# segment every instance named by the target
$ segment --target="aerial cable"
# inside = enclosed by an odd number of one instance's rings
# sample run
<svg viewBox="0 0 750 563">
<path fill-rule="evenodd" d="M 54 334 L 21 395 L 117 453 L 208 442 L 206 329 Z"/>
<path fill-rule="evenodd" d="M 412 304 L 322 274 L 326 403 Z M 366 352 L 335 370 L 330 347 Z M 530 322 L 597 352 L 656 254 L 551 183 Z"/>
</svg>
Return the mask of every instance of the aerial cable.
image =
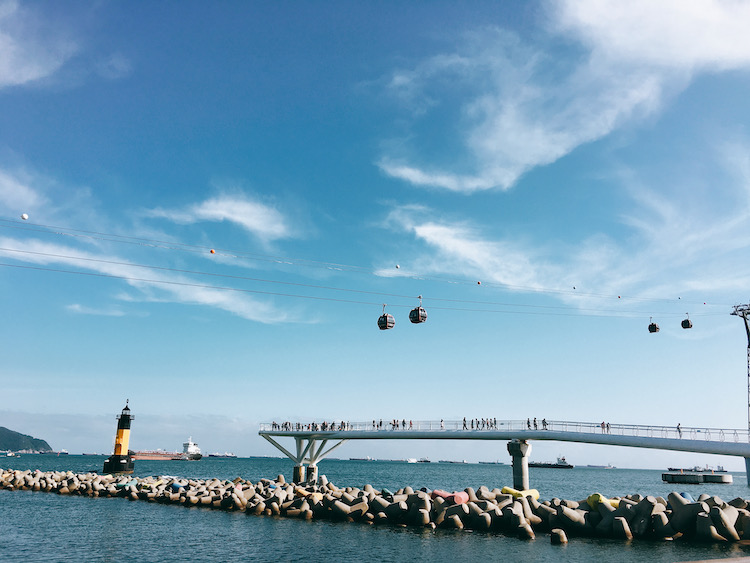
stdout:
<svg viewBox="0 0 750 563">
<path fill-rule="evenodd" d="M 13 228 L 62 236 L 78 237 L 139 246 L 196 253 L 209 252 L 216 255 L 216 249 L 207 246 L 124 235 L 49 225 L 30 223 L 23 221 L 0 219 L 0 227 Z M 478 282 L 471 280 L 439 276 L 411 275 L 404 273 L 392 277 L 424 281 L 434 281 L 455 284 L 476 284 L 529 293 L 550 294 L 633 301 L 673 303 L 679 301 L 688 304 L 680 298 L 656 298 L 628 296 L 579 291 L 575 289 L 568 290 L 517 285 L 490 281 Z M 302 258 L 290 258 L 239 251 L 219 249 L 218 255 L 233 258 L 270 262 L 285 265 L 311 267 L 379 276 L 376 269 L 333 262 L 316 261 Z M 729 306 L 716 303 L 711 305 Z"/>
<path fill-rule="evenodd" d="M 328 297 L 266 291 L 215 285 L 144 278 L 95 272 L 85 272 L 55 268 L 5 263 L 0 262 L 0 266 L 4 267 L 78 275 L 101 278 L 116 279 L 133 282 L 189 287 L 265 295 L 279 297 L 285 297 L 373 306 L 383 304 L 379 302 L 369 302 Z M 468 312 L 548 316 L 622 318 L 636 318 L 642 316 L 642 313 L 630 313 L 614 315 L 604 315 L 575 313 L 523 311 L 451 307 L 430 307 L 434 310 Z M 407 309 L 413 306 L 408 304 L 390 304 L 387 306 Z"/>
<path fill-rule="evenodd" d="M 32 251 L 0 247 L 0 251 L 61 259 L 141 268 L 175 273 L 197 275 L 245 281 L 267 283 L 324 290 L 382 296 L 394 298 L 413 299 L 414 296 L 408 295 L 311 284 L 284 281 L 202 271 L 150 265 L 128 262 Z M 618 316 L 623 315 L 643 315 L 639 312 L 602 309 L 579 308 L 568 306 L 540 305 L 486 301 L 450 299 L 434 297 L 428 297 L 427 300 L 431 303 L 430 308 L 438 310 L 485 310 L 483 309 L 466 309 L 436 306 L 432 303 L 452 303 L 510 307 L 526 309 L 561 310 L 571 310 L 595 313 L 600 317 L 604 313 L 614 313 Z M 674 316 L 674 314 L 665 312 L 656 313 L 663 316 Z M 420 294 L 420 306 L 421 307 L 422 296 Z"/>
</svg>

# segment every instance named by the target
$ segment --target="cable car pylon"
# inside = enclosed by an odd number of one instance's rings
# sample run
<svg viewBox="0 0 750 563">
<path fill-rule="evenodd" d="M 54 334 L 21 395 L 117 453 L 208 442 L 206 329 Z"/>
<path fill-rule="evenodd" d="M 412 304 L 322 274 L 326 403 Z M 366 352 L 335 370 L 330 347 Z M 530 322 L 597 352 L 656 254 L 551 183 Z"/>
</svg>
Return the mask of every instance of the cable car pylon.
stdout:
<svg viewBox="0 0 750 563">
<path fill-rule="evenodd" d="M 747 353 L 748 375 L 748 430 L 750 433 L 750 325 L 748 318 L 750 315 L 750 304 L 743 305 L 738 305 L 734 306 L 734 310 L 731 314 L 742 318 L 745 326 L 748 342 Z M 746 470 L 750 472 L 750 458 L 746 458 Z"/>
</svg>

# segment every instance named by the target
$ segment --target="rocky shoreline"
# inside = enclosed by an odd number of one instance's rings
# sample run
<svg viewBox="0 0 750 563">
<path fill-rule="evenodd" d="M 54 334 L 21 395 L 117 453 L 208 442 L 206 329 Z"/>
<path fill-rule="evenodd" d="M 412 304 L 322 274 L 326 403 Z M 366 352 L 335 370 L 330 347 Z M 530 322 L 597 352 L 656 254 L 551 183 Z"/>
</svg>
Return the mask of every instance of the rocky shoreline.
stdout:
<svg viewBox="0 0 750 563">
<path fill-rule="evenodd" d="M 256 483 L 237 478 L 231 481 L 215 479 L 202 480 L 160 476 L 140 478 L 92 473 L 24 471 L 0 469 L 0 489 L 41 491 L 67 495 L 122 497 L 129 499 L 244 512 L 248 514 L 307 519 L 323 519 L 374 524 L 496 531 L 526 539 L 534 539 L 539 534 L 548 534 L 552 543 L 566 543 L 569 537 L 583 536 L 625 539 L 736 542 L 750 538 L 750 503 L 739 497 L 726 503 L 717 496 L 702 495 L 695 500 L 688 495 L 670 493 L 667 499 L 635 494 L 610 499 L 596 493 L 580 501 L 553 499 L 540 502 L 537 490 L 519 491 L 507 487 L 489 490 L 486 486 L 454 492 L 406 487 L 394 492 L 385 489 L 378 491 L 371 486 L 338 488 L 321 475 L 316 484 L 290 485 L 281 474 L 275 479 L 262 479 Z"/>
</svg>

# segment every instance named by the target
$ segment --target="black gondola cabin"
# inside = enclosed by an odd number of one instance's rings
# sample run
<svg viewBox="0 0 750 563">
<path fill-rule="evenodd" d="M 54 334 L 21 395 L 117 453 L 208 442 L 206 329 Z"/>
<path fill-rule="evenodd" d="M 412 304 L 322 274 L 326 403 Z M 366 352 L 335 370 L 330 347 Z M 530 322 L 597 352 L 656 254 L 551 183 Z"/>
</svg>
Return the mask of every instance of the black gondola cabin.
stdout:
<svg viewBox="0 0 750 563">
<path fill-rule="evenodd" d="M 385 330 L 393 328 L 395 325 L 395 319 L 391 314 L 384 314 L 379 317 L 377 322 L 380 330 Z"/>
<path fill-rule="evenodd" d="M 427 317 L 427 313 L 425 309 L 420 306 L 415 308 L 411 310 L 409 314 L 409 318 L 410 322 L 416 324 L 421 323 L 426 321 Z"/>
</svg>

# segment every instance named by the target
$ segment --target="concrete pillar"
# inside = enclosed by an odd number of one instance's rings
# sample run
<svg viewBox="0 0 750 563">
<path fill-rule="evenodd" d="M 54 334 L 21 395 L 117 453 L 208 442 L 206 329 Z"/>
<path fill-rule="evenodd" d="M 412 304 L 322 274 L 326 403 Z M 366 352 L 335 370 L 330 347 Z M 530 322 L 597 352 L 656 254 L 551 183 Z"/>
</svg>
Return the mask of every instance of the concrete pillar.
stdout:
<svg viewBox="0 0 750 563">
<path fill-rule="evenodd" d="M 305 482 L 306 476 L 306 467 L 301 464 L 299 465 L 295 465 L 293 471 L 293 484 L 301 484 Z"/>
<path fill-rule="evenodd" d="M 745 458 L 745 464 L 746 468 L 747 478 L 748 485 L 750 485 L 750 458 L 746 457 Z"/>
<path fill-rule="evenodd" d="M 318 478 L 318 469 L 316 465 L 310 465 L 308 466 L 307 477 L 307 482 L 311 484 L 315 484 L 317 482 Z"/>
<path fill-rule="evenodd" d="M 525 490 L 529 489 L 528 456 L 531 451 L 531 445 L 524 440 L 515 439 L 507 443 L 508 451 L 512 457 L 513 481 L 513 488 L 520 490 Z"/>
</svg>

